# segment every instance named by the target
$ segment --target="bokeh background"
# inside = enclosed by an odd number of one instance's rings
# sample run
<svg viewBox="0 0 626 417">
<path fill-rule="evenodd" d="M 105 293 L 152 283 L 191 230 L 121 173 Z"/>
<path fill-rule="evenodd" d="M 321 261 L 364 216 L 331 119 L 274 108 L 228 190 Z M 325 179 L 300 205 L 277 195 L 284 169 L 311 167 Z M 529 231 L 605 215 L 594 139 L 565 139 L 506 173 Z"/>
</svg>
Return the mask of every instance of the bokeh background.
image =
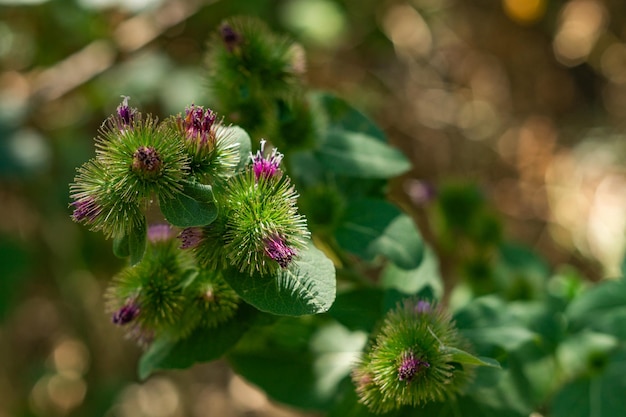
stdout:
<svg viewBox="0 0 626 417">
<path fill-rule="evenodd" d="M 476 184 L 503 222 L 503 234 L 540 252 L 552 266 L 574 265 L 593 281 L 617 274 L 622 257 L 626 222 L 625 127 L 626 101 L 626 2 L 617 0 L 133 0 L 0 0 L 0 417 L 45 416 L 289 416 L 296 412 L 275 404 L 232 373 L 223 362 L 196 366 L 188 371 L 163 373 L 139 384 L 135 369 L 140 350 L 112 325 L 103 310 L 102 295 L 108 281 L 123 265 L 112 255 L 110 242 L 70 221 L 68 188 L 77 166 L 93 156 L 93 139 L 101 122 L 114 110 L 122 95 L 132 96 L 131 104 L 161 117 L 181 112 L 191 103 L 212 106 L 205 82 L 207 38 L 224 18 L 237 15 L 258 16 L 276 31 L 291 34 L 307 51 L 308 81 L 312 88 L 335 92 L 374 118 L 414 163 L 414 170 L 394 183 L 392 198 L 412 212 L 428 238 L 428 191 L 450 180 Z"/>
</svg>

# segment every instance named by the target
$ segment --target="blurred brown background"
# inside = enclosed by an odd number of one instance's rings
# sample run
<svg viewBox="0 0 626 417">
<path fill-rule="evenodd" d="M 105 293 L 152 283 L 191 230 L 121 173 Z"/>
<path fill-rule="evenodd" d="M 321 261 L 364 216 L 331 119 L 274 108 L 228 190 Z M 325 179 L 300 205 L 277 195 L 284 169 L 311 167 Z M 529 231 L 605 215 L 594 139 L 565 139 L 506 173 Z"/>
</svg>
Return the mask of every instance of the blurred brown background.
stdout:
<svg viewBox="0 0 626 417">
<path fill-rule="evenodd" d="M 102 309 L 102 292 L 108 280 L 122 265 L 112 256 L 109 242 L 70 222 L 68 187 L 76 167 L 93 155 L 93 139 L 100 124 L 126 94 L 132 97 L 132 105 L 162 117 L 183 111 L 187 104 L 212 105 L 204 83 L 206 40 L 222 19 L 235 15 L 257 15 L 275 30 L 293 35 L 307 50 L 308 79 L 313 88 L 332 90 L 372 116 L 415 164 L 412 173 L 397 181 L 397 198 L 420 214 L 422 185 L 460 179 L 477 183 L 504 220 L 506 236 L 535 248 L 555 266 L 568 263 L 579 266 L 592 280 L 617 274 L 623 253 L 626 214 L 626 193 L 624 124 L 626 109 L 626 3 L 620 0 L 232 0 L 228 1 L 176 0 L 0 0 L 0 416 L 238 416 L 289 415 L 291 411 L 274 406 L 221 363 L 198 366 L 187 372 L 168 372 L 139 385 L 134 368 L 140 351 L 110 324 Z"/>
</svg>

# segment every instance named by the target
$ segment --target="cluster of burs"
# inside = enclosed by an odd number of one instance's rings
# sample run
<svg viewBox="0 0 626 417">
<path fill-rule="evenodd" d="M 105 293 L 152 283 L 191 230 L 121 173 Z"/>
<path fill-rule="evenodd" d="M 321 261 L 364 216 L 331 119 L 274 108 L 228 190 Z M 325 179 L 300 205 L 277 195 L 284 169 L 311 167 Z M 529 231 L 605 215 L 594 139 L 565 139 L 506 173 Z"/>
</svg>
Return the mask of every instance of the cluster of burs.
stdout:
<svg viewBox="0 0 626 417">
<path fill-rule="evenodd" d="M 114 254 L 128 259 L 128 265 L 113 278 L 105 295 L 112 321 L 127 330 L 127 334 L 145 347 L 160 336 L 179 340 L 198 330 L 214 328 L 234 319 L 242 300 L 223 277 L 238 274 L 261 279 L 288 269 L 306 247 L 309 235 L 305 218 L 298 211 L 296 189 L 282 166 L 283 155 L 276 149 L 295 150 L 308 144 L 317 131 L 303 88 L 304 61 L 301 48 L 268 32 L 257 23 L 236 20 L 223 25 L 212 41 L 212 71 L 207 75 L 218 109 L 243 128 L 224 123 L 213 110 L 192 104 L 180 114 L 161 120 L 131 107 L 127 96 L 101 127 L 96 139 L 96 156 L 81 166 L 70 188 L 74 220 L 113 239 Z M 361 402 L 375 412 L 385 412 L 403 406 L 448 398 L 460 390 L 467 379 L 457 349 L 449 347 L 463 345 L 448 315 L 430 301 L 410 300 L 390 312 L 351 375 Z M 254 154 L 247 131 L 258 141 L 259 132 L 268 133 Z"/>
</svg>

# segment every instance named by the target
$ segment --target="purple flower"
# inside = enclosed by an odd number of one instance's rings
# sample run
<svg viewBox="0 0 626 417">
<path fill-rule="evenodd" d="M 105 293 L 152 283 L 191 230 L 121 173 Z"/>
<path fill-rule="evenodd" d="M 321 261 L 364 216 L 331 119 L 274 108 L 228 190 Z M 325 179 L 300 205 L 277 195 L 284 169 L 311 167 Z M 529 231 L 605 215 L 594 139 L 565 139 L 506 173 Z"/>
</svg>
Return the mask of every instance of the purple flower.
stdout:
<svg viewBox="0 0 626 417">
<path fill-rule="evenodd" d="M 148 240 L 152 243 L 163 242 L 161 241 L 166 241 L 173 237 L 172 228 L 167 224 L 157 224 L 149 227 L 147 233 Z"/>
<path fill-rule="evenodd" d="M 140 312 L 140 308 L 134 300 L 130 300 L 123 306 L 113 314 L 112 319 L 112 323 L 119 325 L 125 325 L 131 322 L 138 316 Z"/>
<path fill-rule="evenodd" d="M 122 96 L 124 101 L 117 107 L 117 114 L 119 119 L 120 125 L 118 126 L 120 130 L 124 130 L 126 128 L 132 127 L 136 117 L 137 113 L 137 109 L 129 107 L 128 102 L 130 97 L 126 96 Z"/>
<path fill-rule="evenodd" d="M 415 375 L 422 370 L 430 367 L 430 364 L 426 361 L 415 357 L 414 353 L 411 351 L 402 354 L 401 362 L 398 368 L 398 379 L 401 381 L 411 382 Z"/>
<path fill-rule="evenodd" d="M 141 174 L 145 177 L 150 178 L 156 177 L 160 172 L 162 165 L 162 161 L 160 156 L 153 146 L 140 146 L 134 153 L 132 167 L 134 171 Z"/>
<path fill-rule="evenodd" d="M 418 206 L 423 206 L 433 201 L 437 196 L 437 190 L 434 185 L 428 182 L 414 179 L 408 179 L 404 184 L 404 189 L 407 194 L 413 203 Z"/>
<path fill-rule="evenodd" d="M 295 250 L 286 245 L 283 239 L 280 236 L 276 235 L 272 237 L 265 240 L 265 246 L 264 250 L 267 256 L 276 261 L 282 268 L 286 268 L 292 260 L 296 254 Z"/>
<path fill-rule="evenodd" d="M 260 140 L 260 150 L 255 154 L 257 155 L 250 154 L 252 161 L 255 178 L 258 181 L 260 177 L 271 178 L 281 174 L 280 168 L 280 164 L 284 156 L 274 148 L 271 154 L 267 158 L 264 155 L 266 140 Z"/>
<path fill-rule="evenodd" d="M 93 197 L 87 196 L 80 199 L 70 204 L 75 207 L 73 212 L 72 217 L 74 221 L 79 222 L 84 221 L 91 222 L 99 215 L 101 211 L 101 207 L 98 205 Z"/>
<path fill-rule="evenodd" d="M 424 300 L 419 300 L 415 306 L 415 307 L 414 311 L 419 314 L 422 314 L 427 313 L 431 311 L 431 306 L 429 302 Z"/>
<path fill-rule="evenodd" d="M 205 110 L 202 106 L 195 106 L 193 104 L 185 109 L 185 118 L 178 122 L 181 123 L 187 139 L 195 141 L 200 145 L 212 144 L 214 139 L 211 134 L 211 130 L 216 120 L 216 114 L 210 109 Z"/>
<path fill-rule="evenodd" d="M 189 227 L 182 230 L 178 237 L 181 241 L 180 249 L 188 249 L 197 247 L 200 243 L 204 237 L 202 228 L 198 227 Z"/>
<path fill-rule="evenodd" d="M 224 23 L 220 28 L 220 35 L 225 45 L 229 52 L 231 52 L 239 45 L 241 40 L 241 36 L 236 32 L 234 30 L 231 25 Z"/>
</svg>

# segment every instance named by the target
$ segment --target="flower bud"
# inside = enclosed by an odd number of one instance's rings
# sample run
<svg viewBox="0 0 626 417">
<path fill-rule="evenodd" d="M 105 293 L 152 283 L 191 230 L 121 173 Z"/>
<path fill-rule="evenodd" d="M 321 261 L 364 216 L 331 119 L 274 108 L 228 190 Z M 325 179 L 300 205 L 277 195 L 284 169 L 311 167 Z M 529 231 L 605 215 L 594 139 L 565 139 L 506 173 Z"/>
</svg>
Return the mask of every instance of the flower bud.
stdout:
<svg viewBox="0 0 626 417">
<path fill-rule="evenodd" d="M 112 317 L 112 323 L 119 325 L 125 325 L 131 322 L 139 315 L 140 311 L 138 304 L 133 300 L 131 300 L 114 313 Z"/>
<path fill-rule="evenodd" d="M 279 167 L 284 156 L 274 148 L 272 152 L 268 157 L 264 156 L 266 140 L 260 140 L 260 149 L 255 155 L 251 154 L 250 155 L 252 162 L 252 169 L 255 175 L 256 180 L 257 182 L 261 178 L 271 179 L 272 178 L 278 177 L 282 174 Z"/>
<path fill-rule="evenodd" d="M 471 376 L 471 370 L 464 368 L 461 364 L 454 362 L 450 348 L 465 348 L 465 343 L 459 336 L 449 316 L 439 307 L 426 300 L 407 300 L 388 313 L 374 343 L 365 353 L 353 372 L 352 377 L 360 401 L 374 413 L 385 413 L 406 405 L 415 406 L 431 401 L 441 401 L 452 398 L 460 391 Z"/>
</svg>

